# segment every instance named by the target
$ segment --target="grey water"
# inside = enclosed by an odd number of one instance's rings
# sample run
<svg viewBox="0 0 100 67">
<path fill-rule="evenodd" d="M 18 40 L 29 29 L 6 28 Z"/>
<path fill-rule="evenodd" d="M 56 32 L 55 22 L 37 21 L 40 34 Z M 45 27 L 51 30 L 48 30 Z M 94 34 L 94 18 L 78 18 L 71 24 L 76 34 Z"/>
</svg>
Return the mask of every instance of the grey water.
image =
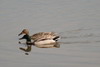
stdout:
<svg viewBox="0 0 100 67">
<path fill-rule="evenodd" d="M 0 0 L 0 66 L 3 67 L 100 67 L 100 22 L 100 10 L 99 5 L 100 7 L 100 1 L 98 0 Z M 29 55 L 25 55 L 25 52 L 19 49 L 20 47 L 27 48 L 27 46 L 23 45 L 18 43 L 18 39 L 19 39 L 18 35 L 24 28 L 29 29 L 31 35 L 38 32 L 52 32 L 50 31 L 57 32 L 61 37 L 60 41 L 59 39 L 60 44 L 60 48 L 38 48 L 34 46 L 31 47 L 31 52 L 30 50 Z"/>
</svg>

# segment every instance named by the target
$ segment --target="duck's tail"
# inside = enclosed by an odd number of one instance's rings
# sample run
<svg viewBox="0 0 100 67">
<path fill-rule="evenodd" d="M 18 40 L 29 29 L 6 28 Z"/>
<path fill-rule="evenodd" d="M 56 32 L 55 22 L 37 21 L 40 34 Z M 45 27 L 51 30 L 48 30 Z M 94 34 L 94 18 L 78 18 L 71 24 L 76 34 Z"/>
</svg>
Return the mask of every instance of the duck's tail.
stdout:
<svg viewBox="0 0 100 67">
<path fill-rule="evenodd" d="M 53 40 L 58 41 L 59 38 L 60 40 L 60 36 L 55 36 L 57 37 L 53 38 Z"/>
</svg>

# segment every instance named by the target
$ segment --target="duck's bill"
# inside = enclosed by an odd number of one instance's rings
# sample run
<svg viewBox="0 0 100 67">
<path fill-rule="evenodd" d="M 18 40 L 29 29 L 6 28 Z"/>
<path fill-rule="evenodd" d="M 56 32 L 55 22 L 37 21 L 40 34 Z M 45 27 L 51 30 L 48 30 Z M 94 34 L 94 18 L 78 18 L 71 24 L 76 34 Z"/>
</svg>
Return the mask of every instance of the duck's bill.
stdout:
<svg viewBox="0 0 100 67">
<path fill-rule="evenodd" d="M 17 35 L 19 36 L 23 34 L 21 33 L 19 34 Z"/>
</svg>

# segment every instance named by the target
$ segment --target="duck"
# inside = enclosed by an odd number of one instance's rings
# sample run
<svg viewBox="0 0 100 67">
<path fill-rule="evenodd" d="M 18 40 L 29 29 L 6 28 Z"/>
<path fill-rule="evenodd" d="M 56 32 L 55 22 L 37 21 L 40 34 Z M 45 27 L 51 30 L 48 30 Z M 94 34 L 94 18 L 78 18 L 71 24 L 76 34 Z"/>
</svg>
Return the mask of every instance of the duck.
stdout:
<svg viewBox="0 0 100 67">
<path fill-rule="evenodd" d="M 54 47 L 58 47 L 57 43 L 58 45 L 58 42 L 57 42 L 60 37 L 57 33 L 53 32 L 42 32 L 36 33 L 31 36 L 30 37 L 28 29 L 23 29 L 21 33 L 17 35 L 19 36 L 23 34 L 25 35 L 21 38 L 19 38 L 19 40 L 26 39 L 26 44 L 29 45 L 34 45 L 38 47 L 47 48 Z M 33 43 L 32 41 L 33 39 Z"/>
</svg>

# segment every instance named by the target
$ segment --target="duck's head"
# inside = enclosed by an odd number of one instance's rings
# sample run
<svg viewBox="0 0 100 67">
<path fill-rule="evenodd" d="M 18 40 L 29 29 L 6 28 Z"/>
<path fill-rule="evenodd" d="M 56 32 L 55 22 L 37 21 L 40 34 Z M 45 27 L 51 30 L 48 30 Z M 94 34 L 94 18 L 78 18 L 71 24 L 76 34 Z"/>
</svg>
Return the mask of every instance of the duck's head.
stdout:
<svg viewBox="0 0 100 67">
<path fill-rule="evenodd" d="M 28 34 L 29 36 L 29 32 L 28 29 L 23 29 L 23 31 L 17 36 L 19 36 L 23 34 Z"/>
<path fill-rule="evenodd" d="M 26 39 L 26 42 L 31 42 L 31 36 L 30 38 L 28 29 L 23 29 L 22 31 L 18 36 L 22 35 L 23 33 L 24 35 L 24 36 L 20 38 L 19 39 L 19 40 Z"/>
</svg>

